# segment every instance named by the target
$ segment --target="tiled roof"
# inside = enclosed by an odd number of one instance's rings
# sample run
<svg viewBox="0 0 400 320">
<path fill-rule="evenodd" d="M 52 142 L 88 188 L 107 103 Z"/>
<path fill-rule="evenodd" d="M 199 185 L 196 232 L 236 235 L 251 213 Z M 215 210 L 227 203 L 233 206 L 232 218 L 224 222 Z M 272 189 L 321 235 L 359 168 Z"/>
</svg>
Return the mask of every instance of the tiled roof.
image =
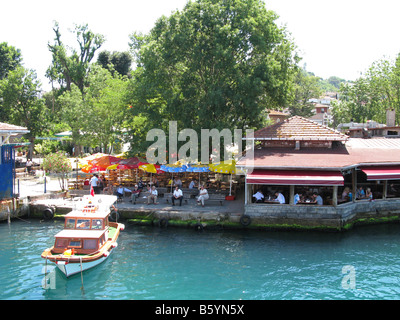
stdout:
<svg viewBox="0 0 400 320">
<path fill-rule="evenodd" d="M 384 164 L 389 165 L 400 164 L 400 139 L 376 138 L 372 139 L 350 138 L 346 144 L 341 144 L 330 149 L 326 148 L 313 148 L 297 150 L 293 148 L 266 148 L 254 151 L 254 160 L 252 161 L 250 157 L 244 157 L 237 162 L 237 166 L 242 167 L 250 167 L 268 169 L 304 169 L 313 170 L 317 169 L 330 170 L 341 170 L 360 165 L 380 165 Z"/>
<path fill-rule="evenodd" d="M 276 140 L 315 140 L 338 141 L 346 141 L 349 137 L 329 127 L 321 125 L 311 120 L 299 116 L 295 116 L 280 122 L 259 130 L 254 133 L 254 137 L 257 139 Z"/>
</svg>

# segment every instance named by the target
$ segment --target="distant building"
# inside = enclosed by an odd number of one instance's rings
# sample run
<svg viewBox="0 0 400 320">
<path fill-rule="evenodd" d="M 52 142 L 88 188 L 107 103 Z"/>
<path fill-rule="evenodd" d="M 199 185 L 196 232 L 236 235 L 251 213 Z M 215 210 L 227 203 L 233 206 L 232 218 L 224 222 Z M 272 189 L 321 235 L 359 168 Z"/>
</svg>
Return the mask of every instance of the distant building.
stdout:
<svg viewBox="0 0 400 320">
<path fill-rule="evenodd" d="M 400 126 L 395 125 L 395 109 L 388 109 L 386 113 L 386 124 L 380 124 L 375 121 L 369 120 L 365 123 L 358 123 L 352 122 L 339 124 L 337 128 L 341 132 L 346 134 L 350 137 L 355 138 L 370 138 L 377 137 L 396 138 L 400 138 Z"/>
<path fill-rule="evenodd" d="M 270 119 L 273 123 L 277 123 L 282 122 L 290 116 L 290 114 L 285 112 L 275 110 L 266 111 L 268 112 L 267 120 L 268 119 Z"/>
</svg>

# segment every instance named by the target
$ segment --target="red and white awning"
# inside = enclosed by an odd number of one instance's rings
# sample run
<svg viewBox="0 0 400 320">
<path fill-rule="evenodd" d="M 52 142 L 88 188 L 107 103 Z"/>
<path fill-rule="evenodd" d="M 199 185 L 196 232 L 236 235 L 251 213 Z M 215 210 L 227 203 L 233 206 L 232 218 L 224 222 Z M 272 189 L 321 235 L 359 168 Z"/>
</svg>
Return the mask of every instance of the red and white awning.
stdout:
<svg viewBox="0 0 400 320">
<path fill-rule="evenodd" d="M 359 168 L 367 175 L 367 180 L 400 180 L 400 166 L 372 166 L 370 167 L 363 167 Z"/>
<path fill-rule="evenodd" d="M 246 183 L 251 184 L 285 185 L 302 185 L 325 186 L 344 186 L 344 180 L 343 176 L 340 171 L 322 171 L 278 170 L 254 170 L 252 173 L 247 175 L 246 179 Z"/>
</svg>

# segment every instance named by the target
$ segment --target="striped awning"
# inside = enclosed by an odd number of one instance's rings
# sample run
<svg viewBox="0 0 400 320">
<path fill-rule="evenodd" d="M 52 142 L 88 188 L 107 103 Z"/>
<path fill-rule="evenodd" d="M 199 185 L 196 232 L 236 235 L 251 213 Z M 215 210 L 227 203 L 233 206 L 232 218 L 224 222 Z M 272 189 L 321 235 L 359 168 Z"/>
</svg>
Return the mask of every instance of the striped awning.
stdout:
<svg viewBox="0 0 400 320">
<path fill-rule="evenodd" d="M 367 175 L 367 180 L 400 180 L 400 166 L 372 166 L 370 167 L 363 167 L 359 168 Z"/>
<path fill-rule="evenodd" d="M 344 186 L 344 180 L 343 176 L 340 171 L 311 171 L 289 170 L 254 170 L 252 173 L 247 175 L 246 179 L 246 183 L 251 184 L 285 185 L 302 185 L 325 186 Z"/>
</svg>

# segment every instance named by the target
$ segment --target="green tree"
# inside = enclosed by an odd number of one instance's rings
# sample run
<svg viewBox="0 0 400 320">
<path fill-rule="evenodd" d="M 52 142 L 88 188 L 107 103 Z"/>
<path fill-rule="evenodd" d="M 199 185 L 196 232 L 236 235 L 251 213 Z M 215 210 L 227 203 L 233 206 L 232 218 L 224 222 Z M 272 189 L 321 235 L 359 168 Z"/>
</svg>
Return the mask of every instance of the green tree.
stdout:
<svg viewBox="0 0 400 320">
<path fill-rule="evenodd" d="M 7 42 L 2 42 L 4 43 L 0 43 L 0 80 L 4 79 L 8 74 L 8 72 L 14 70 L 19 66 L 21 66 L 22 60 L 22 58 L 21 51 L 12 46 L 8 46 Z"/>
<path fill-rule="evenodd" d="M 148 35 L 132 34 L 130 45 L 138 67 L 132 80 L 131 115 L 139 118 L 132 124 L 145 127 L 131 127 L 132 131 L 160 128 L 167 132 L 168 120 L 176 120 L 179 128 L 192 128 L 199 132 L 201 128 L 257 128 L 263 120 L 261 113 L 267 107 L 281 106 L 287 103 L 289 90 L 296 67 L 297 58 L 294 52 L 295 46 L 284 28 L 279 28 L 274 21 L 279 17 L 265 8 L 265 3 L 259 0 L 198 0 L 189 2 L 181 12 L 177 11 L 168 17 L 161 17 Z"/>
<path fill-rule="evenodd" d="M 76 36 L 77 41 L 79 45 L 79 51 L 73 48 L 71 54 L 68 53 L 67 46 L 62 41 L 58 23 L 56 21 L 54 24 L 53 30 L 55 34 L 54 44 L 48 44 L 48 48 L 52 54 L 52 64 L 47 70 L 46 75 L 52 82 L 57 81 L 61 87 L 65 87 L 67 90 L 71 90 L 71 83 L 75 84 L 83 93 L 85 86 L 91 60 L 94 58 L 95 53 L 105 41 L 104 36 L 98 34 L 94 34 L 88 27 L 88 25 L 75 25 L 73 32 Z"/>
<path fill-rule="evenodd" d="M 98 56 L 97 61 L 103 68 L 108 69 L 113 75 L 116 70 L 120 75 L 125 76 L 129 76 L 130 72 L 130 68 L 132 63 L 132 58 L 129 52 L 119 52 L 115 51 L 111 53 L 112 52 L 106 51 L 101 51 Z"/>
<path fill-rule="evenodd" d="M 72 167 L 70 162 L 63 152 L 58 152 L 52 153 L 46 156 L 43 160 L 42 166 L 45 171 L 56 174 L 62 191 L 66 190 L 68 186 L 68 174 L 72 171 Z"/>
<path fill-rule="evenodd" d="M 382 59 L 374 62 L 365 74 L 353 83 L 342 84 L 339 93 L 340 101 L 333 105 L 333 112 L 336 124 L 343 122 L 348 122 L 352 120 L 356 122 L 364 122 L 367 120 L 374 120 L 381 123 L 386 121 L 386 109 L 392 109 L 396 110 L 396 120 L 398 124 L 400 120 L 400 55 L 393 61 Z"/>
<path fill-rule="evenodd" d="M 102 146 L 105 151 L 110 150 L 117 139 L 121 139 L 121 128 L 128 107 L 126 103 L 126 88 L 128 83 L 126 79 L 117 74 L 113 77 L 109 71 L 98 66 L 92 66 L 92 70 L 87 80 L 88 84 L 83 93 L 72 83 L 71 90 L 63 93 L 59 100 L 62 107 L 62 120 L 70 125 L 72 133 L 72 139 L 78 154 L 81 146 Z"/>
<path fill-rule="evenodd" d="M 340 123 L 347 123 L 351 121 L 362 123 L 368 120 L 373 119 L 374 115 L 370 107 L 371 105 L 371 99 L 369 85 L 368 81 L 363 78 L 358 78 L 354 83 L 350 84 L 342 84 L 340 91 L 340 102 L 333 103 L 332 107 L 332 111 L 334 118 L 334 122 L 337 126 Z"/>
<path fill-rule="evenodd" d="M 7 118 L 4 120 L 13 124 L 25 127 L 31 132 L 26 135 L 30 143 L 30 155 L 31 157 L 34 145 L 35 136 L 40 135 L 45 128 L 46 124 L 45 112 L 45 108 L 43 99 L 39 98 L 41 85 L 34 71 L 19 66 L 14 70 L 10 71 L 5 79 L 0 80 L 0 95 L 3 100 L 3 107 Z"/>
<path fill-rule="evenodd" d="M 292 100 L 289 104 L 289 110 L 292 116 L 296 115 L 306 117 L 312 116 L 314 107 L 313 103 L 309 102 L 310 99 L 315 98 L 319 98 L 323 93 L 319 85 L 319 78 L 307 72 L 303 69 L 299 69 L 297 73 L 295 78 L 295 82 L 293 88 L 293 96 Z"/>
</svg>

